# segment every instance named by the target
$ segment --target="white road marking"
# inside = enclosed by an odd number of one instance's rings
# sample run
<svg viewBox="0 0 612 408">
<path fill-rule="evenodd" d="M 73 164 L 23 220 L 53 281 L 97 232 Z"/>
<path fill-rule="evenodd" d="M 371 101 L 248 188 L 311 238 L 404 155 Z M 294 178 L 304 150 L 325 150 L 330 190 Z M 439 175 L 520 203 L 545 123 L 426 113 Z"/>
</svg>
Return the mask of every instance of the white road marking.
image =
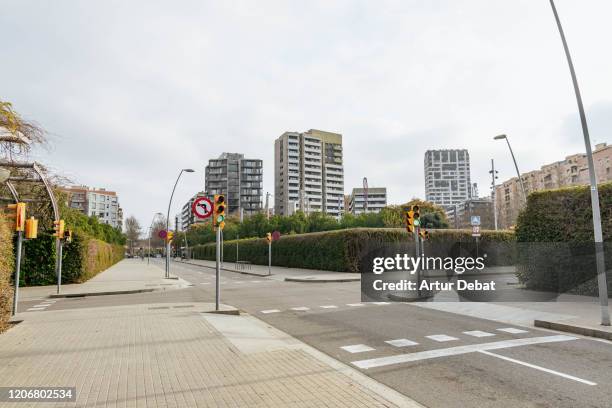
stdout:
<svg viewBox="0 0 612 408">
<path fill-rule="evenodd" d="M 467 331 L 462 333 L 471 336 L 480 338 L 481 337 L 488 337 L 495 336 L 495 334 L 493 333 L 485 332 L 483 331 L 476 330 L 472 331 Z"/>
<path fill-rule="evenodd" d="M 438 335 L 434 335 L 426 336 L 425 337 L 435 341 L 440 342 L 455 341 L 459 339 L 457 338 L 442 334 Z"/>
<path fill-rule="evenodd" d="M 324 306 L 320 306 L 320 308 L 329 309 L 333 308 L 337 308 L 337 306 L 335 305 L 322 305 Z"/>
<path fill-rule="evenodd" d="M 529 345 L 547 343 L 576 340 L 579 338 L 563 335 L 556 335 L 554 336 L 548 336 L 516 339 L 486 343 L 468 345 L 404 354 L 372 359 L 350 362 L 354 365 L 360 368 L 365 369 L 428 359 L 458 355 L 481 351 L 502 349 L 507 348 Z"/>
<path fill-rule="evenodd" d="M 379 305 L 387 305 L 391 303 L 387 302 L 371 302 L 372 304 Z"/>
<path fill-rule="evenodd" d="M 266 314 L 273 313 L 277 313 L 281 311 L 277 309 L 271 309 L 269 310 L 265 310 L 261 311 L 261 313 Z"/>
<path fill-rule="evenodd" d="M 351 304 L 347 304 L 347 306 L 355 307 L 360 306 L 364 306 L 364 304 L 362 303 L 349 303 Z"/>
<path fill-rule="evenodd" d="M 45 310 L 45 307 L 34 307 L 27 309 L 27 311 L 36 311 Z"/>
<path fill-rule="evenodd" d="M 597 383 L 570 375 L 535 365 L 511 358 L 497 354 L 482 350 L 480 350 L 479 353 L 495 357 L 507 361 L 511 362 L 528 367 L 555 375 L 589 385 L 593 386 L 597 385 Z"/>
<path fill-rule="evenodd" d="M 307 307 L 294 307 L 289 309 L 292 309 L 290 310 L 299 311 L 306 311 L 311 309 Z"/>
<path fill-rule="evenodd" d="M 393 346 L 398 347 L 402 347 L 418 345 L 419 343 L 406 339 L 395 339 L 397 340 L 393 340 L 385 341 L 385 342 Z"/>
<path fill-rule="evenodd" d="M 512 328 L 501 328 L 496 330 L 512 334 L 516 334 L 529 333 L 527 332 L 529 331 L 520 329 Z"/>
<path fill-rule="evenodd" d="M 369 346 L 362 344 L 358 344 L 356 345 L 352 345 L 340 347 L 342 349 L 350 353 L 358 353 L 370 351 L 374 351 L 375 349 Z"/>
</svg>

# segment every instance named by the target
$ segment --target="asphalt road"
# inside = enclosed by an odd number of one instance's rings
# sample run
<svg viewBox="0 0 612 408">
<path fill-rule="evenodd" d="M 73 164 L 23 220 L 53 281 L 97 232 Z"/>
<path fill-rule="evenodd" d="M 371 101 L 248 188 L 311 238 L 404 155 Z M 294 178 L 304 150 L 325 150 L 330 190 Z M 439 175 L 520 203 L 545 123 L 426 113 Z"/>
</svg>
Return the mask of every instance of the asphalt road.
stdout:
<svg viewBox="0 0 612 408">
<path fill-rule="evenodd" d="M 238 307 L 333 357 L 360 370 L 375 379 L 430 407 L 612 407 L 612 343 L 588 339 L 555 332 L 507 325 L 502 323 L 422 308 L 405 303 L 373 304 L 360 304 L 360 282 L 332 283 L 294 283 L 222 271 L 221 302 Z M 186 289 L 139 294 L 62 299 L 45 306 L 43 310 L 164 302 L 214 301 L 214 270 L 204 267 L 173 263 L 171 272 L 194 284 Z M 35 307 L 38 301 L 20 303 L 20 310 Z"/>
</svg>

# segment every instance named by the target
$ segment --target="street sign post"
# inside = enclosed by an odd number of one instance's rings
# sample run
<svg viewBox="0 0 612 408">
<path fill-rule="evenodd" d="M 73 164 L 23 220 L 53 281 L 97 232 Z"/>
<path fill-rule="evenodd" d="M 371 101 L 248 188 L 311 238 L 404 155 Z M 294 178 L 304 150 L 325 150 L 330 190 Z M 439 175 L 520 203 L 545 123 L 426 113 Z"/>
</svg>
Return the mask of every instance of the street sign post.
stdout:
<svg viewBox="0 0 612 408">
<path fill-rule="evenodd" d="M 197 217 L 201 219 L 207 218 L 211 216 L 213 212 L 213 204 L 211 200 L 206 197 L 200 197 L 193 201 L 192 208 L 192 213 Z"/>
</svg>

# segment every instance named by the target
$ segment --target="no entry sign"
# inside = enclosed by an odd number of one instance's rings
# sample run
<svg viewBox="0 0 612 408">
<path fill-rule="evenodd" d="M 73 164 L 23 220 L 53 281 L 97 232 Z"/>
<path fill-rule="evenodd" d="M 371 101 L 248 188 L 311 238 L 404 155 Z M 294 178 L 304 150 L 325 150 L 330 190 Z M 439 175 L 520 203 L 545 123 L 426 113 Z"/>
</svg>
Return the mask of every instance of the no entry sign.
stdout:
<svg viewBox="0 0 612 408">
<path fill-rule="evenodd" d="M 192 211 L 195 216 L 201 219 L 207 218 L 211 216 L 213 211 L 213 205 L 210 199 L 206 197 L 200 197 L 193 201 L 192 207 Z"/>
</svg>

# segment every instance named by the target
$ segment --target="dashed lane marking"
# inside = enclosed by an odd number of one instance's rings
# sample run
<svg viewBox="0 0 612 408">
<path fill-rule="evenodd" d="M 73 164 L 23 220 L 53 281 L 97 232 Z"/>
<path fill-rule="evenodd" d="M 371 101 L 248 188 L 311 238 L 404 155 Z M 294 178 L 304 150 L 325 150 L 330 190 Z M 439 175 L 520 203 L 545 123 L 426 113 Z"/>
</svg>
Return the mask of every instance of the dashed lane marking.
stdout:
<svg viewBox="0 0 612 408">
<path fill-rule="evenodd" d="M 362 344 L 357 344 L 355 345 L 344 346 L 340 347 L 340 348 L 350 353 L 358 353 L 370 351 L 374 351 L 375 349 L 369 346 Z"/>
<path fill-rule="evenodd" d="M 425 336 L 425 337 L 438 342 L 444 342 L 460 340 L 458 338 L 442 334 L 437 334 L 439 335 L 435 335 Z"/>
<path fill-rule="evenodd" d="M 486 343 L 460 346 L 403 354 L 371 359 L 350 362 L 355 366 L 362 369 L 366 369 L 422 360 L 459 355 L 481 351 L 495 350 L 528 345 L 576 340 L 579 338 L 563 335 L 557 335 L 553 336 L 548 336 L 516 339 Z"/>
<path fill-rule="evenodd" d="M 520 329 L 514 328 L 501 328 L 496 330 L 512 334 L 518 334 L 529 333 L 527 332 L 529 331 Z"/>
<path fill-rule="evenodd" d="M 418 345 L 419 343 L 406 339 L 395 339 L 397 340 L 392 340 L 386 341 L 384 342 L 393 346 L 398 347 L 404 347 Z"/>
<path fill-rule="evenodd" d="M 264 310 L 260 312 L 264 314 L 277 313 L 281 311 L 277 309 L 271 309 L 269 310 Z"/>
<path fill-rule="evenodd" d="M 327 309 L 339 308 L 337 307 L 339 306 L 333 305 L 324 305 L 320 306 L 320 308 Z"/>
<path fill-rule="evenodd" d="M 292 309 L 290 310 L 299 311 L 306 311 L 311 309 L 307 307 L 293 307 L 289 309 Z"/>
<path fill-rule="evenodd" d="M 363 303 L 350 303 L 345 305 L 352 307 L 365 306 L 365 304 Z"/>
<path fill-rule="evenodd" d="M 496 334 L 487 332 L 476 330 L 472 331 L 466 331 L 462 333 L 471 336 L 480 338 L 483 337 L 487 337 L 496 336 L 494 335 Z"/>
</svg>

